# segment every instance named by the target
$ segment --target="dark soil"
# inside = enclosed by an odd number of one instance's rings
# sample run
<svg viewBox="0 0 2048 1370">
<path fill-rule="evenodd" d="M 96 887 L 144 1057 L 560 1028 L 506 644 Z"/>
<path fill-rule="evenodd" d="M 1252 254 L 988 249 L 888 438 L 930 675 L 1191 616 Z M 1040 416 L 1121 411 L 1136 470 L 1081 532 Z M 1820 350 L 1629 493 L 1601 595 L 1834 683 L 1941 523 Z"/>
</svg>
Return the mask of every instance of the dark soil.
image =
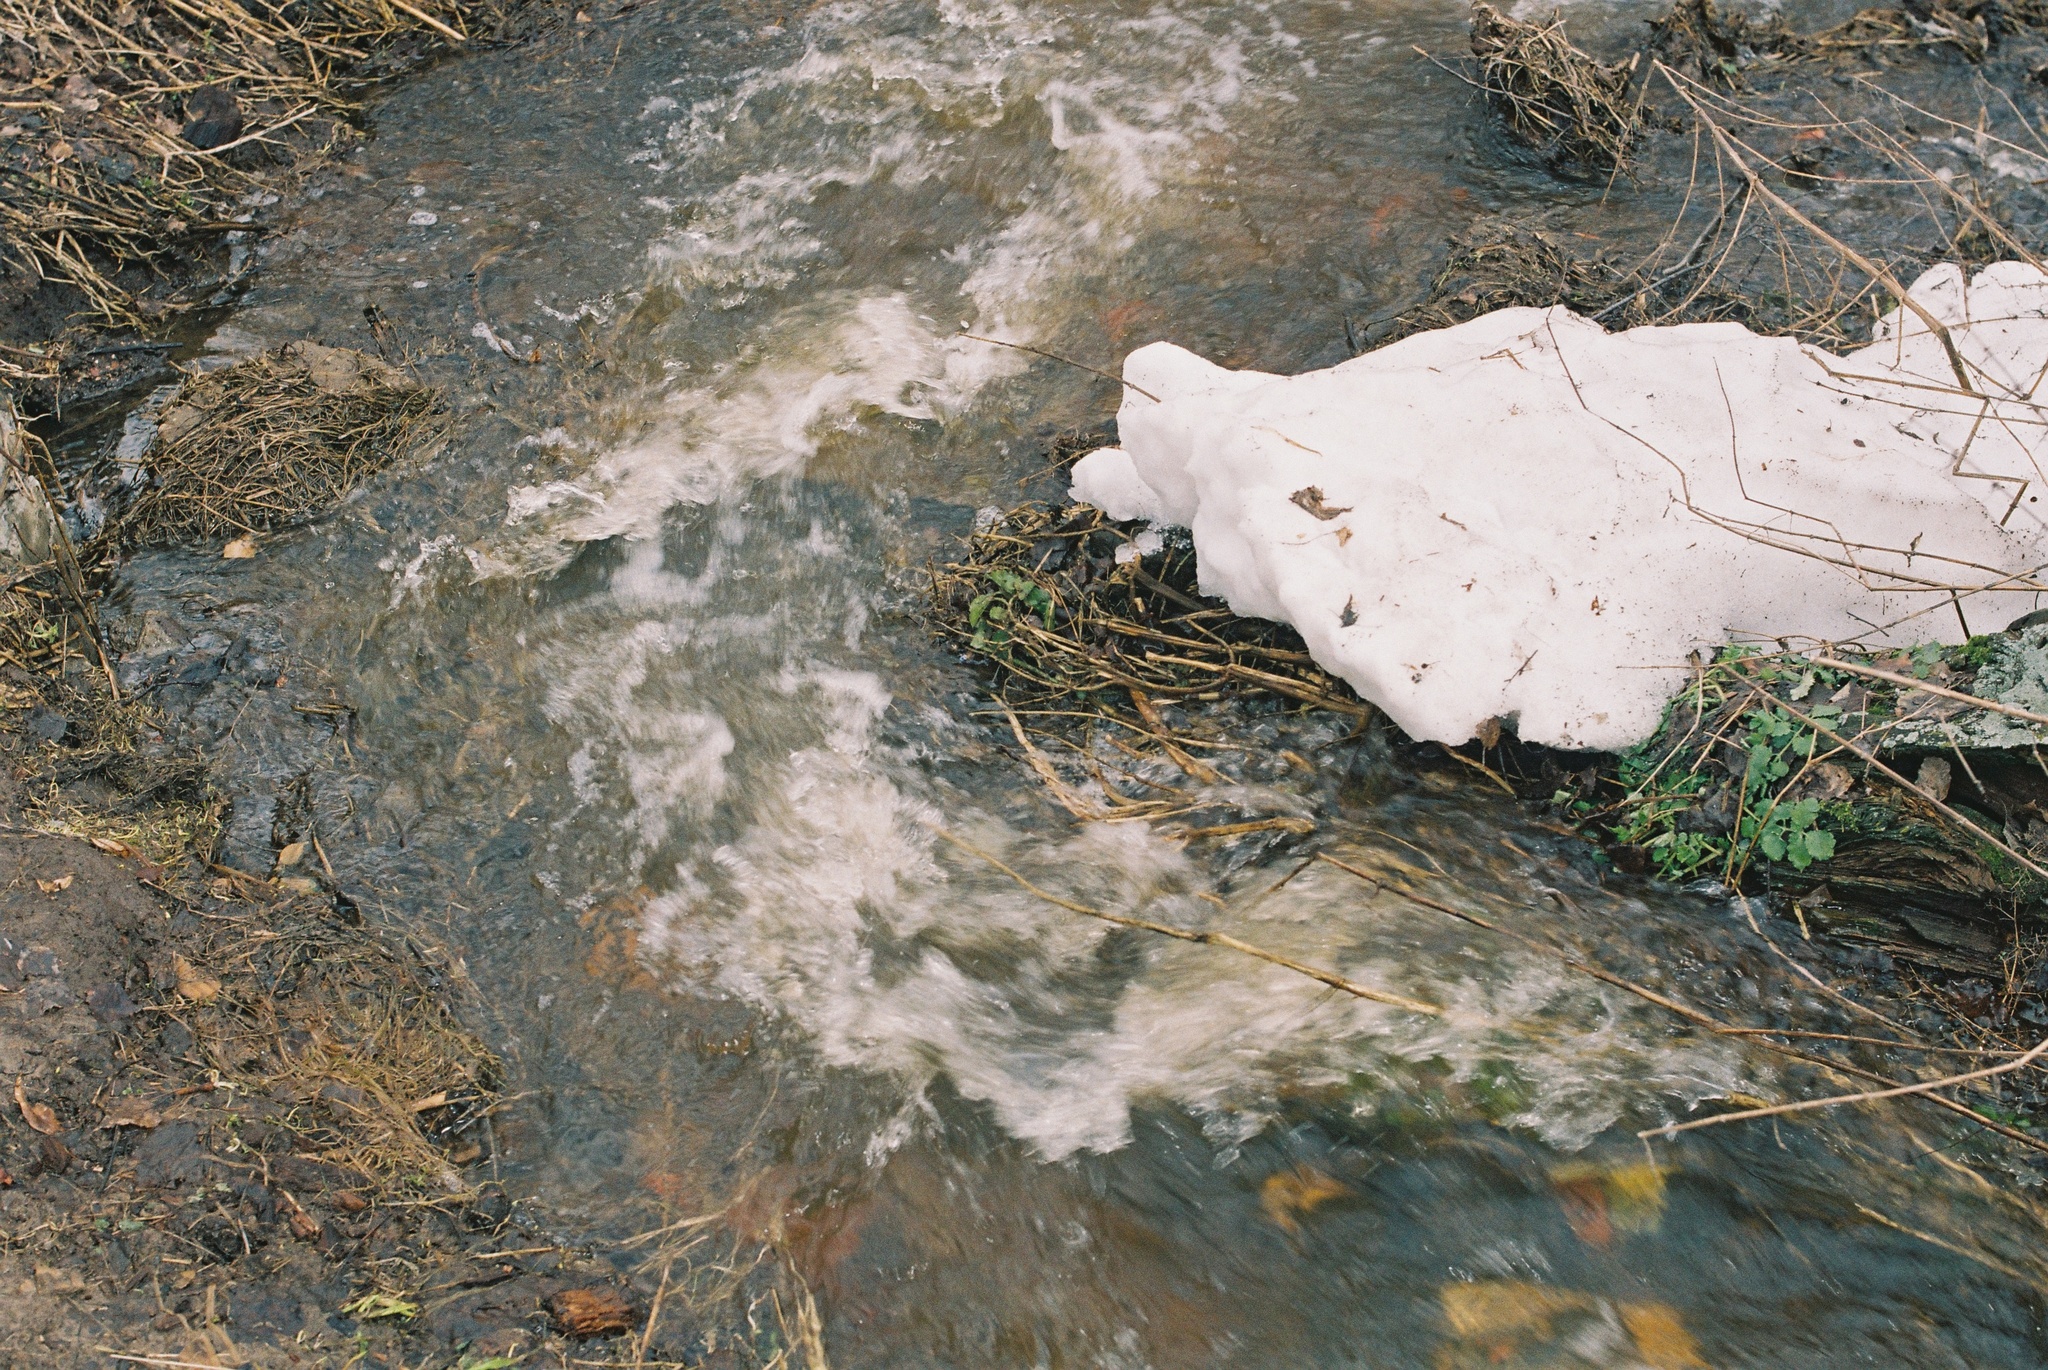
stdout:
<svg viewBox="0 0 2048 1370">
<path fill-rule="evenodd" d="M 312 1095 L 238 1090 L 207 1062 L 185 1019 L 180 965 L 206 976 L 229 973 L 208 964 L 222 922 L 261 923 L 276 907 L 209 895 L 189 903 L 152 884 L 162 870 L 74 838 L 25 833 L 6 815 L 0 853 L 0 1119 L 0 1367 L 102 1366 L 110 1353 L 202 1364 L 272 1366 L 445 1363 L 568 1345 L 550 1327 L 591 1302 L 559 1297 L 581 1290 L 617 1309 L 644 1304 L 607 1264 L 566 1249 L 489 1179 L 492 1157 L 470 1146 L 471 1162 L 438 1193 L 406 1187 L 330 1159 L 361 1105 L 333 1084 Z M 359 1301 L 383 1289 L 405 1290 L 405 1313 Z"/>
</svg>

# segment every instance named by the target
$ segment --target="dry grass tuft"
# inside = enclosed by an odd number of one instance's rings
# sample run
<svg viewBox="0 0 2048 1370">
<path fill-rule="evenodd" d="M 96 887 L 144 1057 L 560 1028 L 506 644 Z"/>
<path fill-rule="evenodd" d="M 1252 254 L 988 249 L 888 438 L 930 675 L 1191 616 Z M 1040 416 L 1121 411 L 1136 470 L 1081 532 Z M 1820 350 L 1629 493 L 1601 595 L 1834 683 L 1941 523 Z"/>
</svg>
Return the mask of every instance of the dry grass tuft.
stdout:
<svg viewBox="0 0 2048 1370">
<path fill-rule="evenodd" d="M 1629 89 L 1637 62 L 1603 65 L 1571 43 L 1558 16 L 1541 25 L 1511 19 L 1484 2 L 1473 5 L 1471 47 L 1478 62 L 1478 83 L 1500 111 L 1507 125 L 1554 164 L 1609 174 L 1625 167 L 1641 129 L 1641 110 Z"/>
<path fill-rule="evenodd" d="M 276 530 L 303 522 L 341 499 L 365 479 L 409 453 L 428 432 L 439 394 L 365 354 L 299 343 L 219 371 L 201 375 L 160 415 L 157 443 L 146 459 L 149 481 L 118 519 L 111 536 L 128 545 L 186 544 Z"/>
<path fill-rule="evenodd" d="M 249 197 L 263 169 L 321 153 L 348 139 L 349 89 L 430 49 L 502 24 L 507 10 L 495 0 L 242 0 L 0 0 L 0 257 L 32 278 L 69 282 L 111 323 L 134 322 L 141 312 L 123 268 L 152 266 L 202 240 L 247 223 Z"/>
<path fill-rule="evenodd" d="M 1119 562 L 1119 549 L 1141 550 L 1131 541 L 1139 525 L 1115 523 L 1091 506 L 1030 503 L 1013 510 L 969 540 L 962 560 L 932 568 L 932 617 L 938 630 L 996 666 L 1004 698 L 1022 708 L 1052 702 L 1111 714 L 1125 702 L 1148 727 L 1157 727 L 1155 703 L 1265 693 L 1364 717 L 1370 712 L 1344 685 L 1315 666 L 1292 628 L 1236 615 L 1220 602 L 1199 595 L 1193 547 L 1183 538 Z"/>
<path fill-rule="evenodd" d="M 294 1134 L 298 1151 L 362 1173 L 391 1190 L 444 1195 L 466 1187 L 454 1167 L 484 1150 L 482 1128 L 496 1099 L 501 1067 L 483 1041 L 462 1026 L 449 999 L 454 969 L 364 925 L 345 923 L 327 896 L 284 894 L 276 884 L 246 876 L 222 876 L 214 893 L 249 900 L 235 916 L 210 915 L 206 940 L 189 961 L 158 977 L 171 994 L 165 1010 L 186 1024 L 197 1044 L 193 1056 L 276 1111 L 266 1120 Z"/>
</svg>

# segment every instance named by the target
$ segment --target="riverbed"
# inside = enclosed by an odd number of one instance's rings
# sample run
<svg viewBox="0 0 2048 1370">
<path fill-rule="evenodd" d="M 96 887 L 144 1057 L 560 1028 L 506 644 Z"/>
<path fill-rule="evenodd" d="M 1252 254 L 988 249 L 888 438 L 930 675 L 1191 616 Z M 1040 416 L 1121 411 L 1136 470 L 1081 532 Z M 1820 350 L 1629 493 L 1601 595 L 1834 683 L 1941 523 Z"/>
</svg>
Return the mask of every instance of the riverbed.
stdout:
<svg viewBox="0 0 2048 1370">
<path fill-rule="evenodd" d="M 279 698 L 216 729 L 221 772 L 236 798 L 227 859 L 267 869 L 282 794 L 312 808 L 342 882 L 364 902 L 435 929 L 463 954 L 516 1097 L 496 1126 L 503 1180 L 564 1230 L 600 1244 L 703 1218 L 681 1264 L 780 1262 L 814 1297 L 836 1366 L 2038 1365 L 2047 1354 L 2032 1207 L 1970 1173 L 1984 1144 L 1929 1112 L 1790 1119 L 1645 1145 L 1635 1134 L 1722 1100 L 1838 1086 L 1308 857 L 1321 849 L 1745 1021 L 1826 1021 L 1833 1008 L 1779 968 L 1765 939 L 1800 935 L 1723 891 L 1681 891 L 1603 876 L 1580 843 L 1483 787 L 1413 770 L 1341 716 L 1249 711 L 1205 758 L 1240 811 L 1314 821 L 1313 847 L 1272 832 L 1191 844 L 1138 824 L 1075 824 L 1022 763 L 979 675 L 921 623 L 919 573 L 990 510 L 1064 493 L 1047 447 L 1113 414 L 1121 354 L 1163 337 L 1229 365 L 1290 372 L 1330 364 L 1421 292 L 1446 239 L 1492 214 L 1541 212 L 1552 231 L 1591 242 L 1656 233 L 1676 190 L 1560 179 L 1506 140 L 1463 84 L 1412 50 L 1462 51 L 1465 13 L 1420 3 L 1069 5 L 963 1 L 702 7 L 653 2 L 533 48 L 469 54 L 377 98 L 369 146 L 311 182 L 192 356 L 223 359 L 300 337 L 384 352 L 448 393 L 447 440 L 248 562 L 151 553 L 124 571 L 124 613 L 180 641 L 249 635 L 354 714 L 342 747 Z M 1183 927 L 1210 927 L 1445 1010 L 1428 1016 L 1339 995 L 1277 967 L 1091 922 L 1034 894 L 975 850 L 1066 899 Z M 1628 43 L 1647 8 L 1573 8 L 1580 41 Z M 705 1307 L 705 1355 L 737 1313 Z"/>
</svg>

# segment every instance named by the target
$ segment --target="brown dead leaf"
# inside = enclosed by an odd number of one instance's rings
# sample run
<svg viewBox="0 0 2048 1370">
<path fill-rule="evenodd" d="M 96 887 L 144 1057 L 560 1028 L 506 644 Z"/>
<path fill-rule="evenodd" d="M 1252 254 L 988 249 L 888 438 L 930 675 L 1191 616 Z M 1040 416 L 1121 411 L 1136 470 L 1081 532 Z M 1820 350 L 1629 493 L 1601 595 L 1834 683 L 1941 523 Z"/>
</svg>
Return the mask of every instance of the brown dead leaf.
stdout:
<svg viewBox="0 0 2048 1370">
<path fill-rule="evenodd" d="M 115 856 L 127 858 L 139 855 L 136 849 L 121 840 L 100 836 L 95 836 L 88 839 L 96 849 Z"/>
<path fill-rule="evenodd" d="M 296 841 L 286 845 L 279 851 L 276 861 L 276 869 L 281 870 L 295 866 L 303 857 L 307 849 L 307 843 L 303 841 Z"/>
<path fill-rule="evenodd" d="M 1596 1177 L 1556 1181 L 1556 1191 L 1567 1222 L 1574 1234 L 1583 1242 L 1598 1249 L 1605 1249 L 1611 1244 L 1614 1233 L 1604 1188 Z"/>
<path fill-rule="evenodd" d="M 618 1293 L 605 1289 L 573 1289 L 560 1292 L 549 1300 L 549 1313 L 556 1330 L 571 1337 L 584 1338 L 622 1334 L 632 1329 L 637 1321 L 632 1308 Z"/>
<path fill-rule="evenodd" d="M 1329 521 L 1352 511 L 1351 507 L 1341 507 L 1329 506 L 1324 503 L 1325 496 L 1318 486 L 1309 486 L 1294 492 L 1290 497 L 1290 501 L 1318 520 Z"/>
<path fill-rule="evenodd" d="M 147 1130 L 159 1126 L 162 1121 L 161 1113 L 146 1099 L 132 1096 L 115 1099 L 106 1109 L 98 1126 L 101 1130 L 125 1127 L 132 1127 Z"/>
<path fill-rule="evenodd" d="M 448 1102 L 448 1096 L 447 1091 L 443 1090 L 432 1093 L 412 1102 L 409 1107 L 409 1111 L 416 1114 L 445 1106 Z"/>
<path fill-rule="evenodd" d="M 1667 1305 L 1659 1303 L 1624 1304 L 1617 1309 L 1622 1323 L 1633 1339 L 1642 1361 L 1655 1370 L 1703 1370 L 1706 1364 L 1700 1355 L 1696 1341 L 1684 1327 L 1676 1311 Z"/>
<path fill-rule="evenodd" d="M 38 878 L 35 882 L 40 891 L 46 894 L 56 894 L 68 889 L 74 881 L 75 873 L 67 873 L 54 880 L 46 881 Z"/>
<path fill-rule="evenodd" d="M 48 154 L 50 161 L 55 165 L 71 159 L 74 154 L 74 147 L 69 141 L 61 139 L 49 147 Z"/>
<path fill-rule="evenodd" d="M 1575 1234 L 1592 1246 L 1605 1249 L 1617 1234 L 1654 1232 L 1660 1225 L 1665 1205 L 1665 1168 L 1653 1163 L 1637 1162 L 1611 1167 L 1590 1163 L 1571 1163 L 1551 1171 L 1551 1178 L 1567 1220 Z"/>
<path fill-rule="evenodd" d="M 230 541 L 223 547 L 221 555 L 223 559 L 237 560 L 254 558 L 257 553 L 256 544 L 252 538 L 245 536 Z"/>
<path fill-rule="evenodd" d="M 305 877 L 283 877 L 276 881 L 277 886 L 288 893 L 297 895 L 316 894 L 320 892 L 320 886 L 316 880 Z"/>
<path fill-rule="evenodd" d="M 181 954 L 173 953 L 172 967 L 177 995 L 198 1004 L 208 1002 L 217 997 L 221 989 L 221 982 L 199 971 Z"/>
<path fill-rule="evenodd" d="M 1502 720 L 1496 716 L 1483 720 L 1475 730 L 1475 736 L 1484 749 L 1491 750 L 1498 747 L 1502 733 Z"/>
<path fill-rule="evenodd" d="M 18 1077 L 14 1089 L 14 1099 L 25 1122 L 35 1131 L 46 1136 L 53 1135 L 59 1131 L 59 1123 L 53 1109 L 45 1104 L 33 1102 L 28 1100 L 22 1080 Z"/>
<path fill-rule="evenodd" d="M 1352 1191 L 1344 1184 L 1316 1168 L 1304 1164 L 1268 1177 L 1262 1184 L 1260 1194 L 1261 1207 L 1269 1219 L 1286 1231 L 1292 1233 L 1300 1231 L 1299 1219 L 1331 1200 L 1349 1195 Z"/>
</svg>

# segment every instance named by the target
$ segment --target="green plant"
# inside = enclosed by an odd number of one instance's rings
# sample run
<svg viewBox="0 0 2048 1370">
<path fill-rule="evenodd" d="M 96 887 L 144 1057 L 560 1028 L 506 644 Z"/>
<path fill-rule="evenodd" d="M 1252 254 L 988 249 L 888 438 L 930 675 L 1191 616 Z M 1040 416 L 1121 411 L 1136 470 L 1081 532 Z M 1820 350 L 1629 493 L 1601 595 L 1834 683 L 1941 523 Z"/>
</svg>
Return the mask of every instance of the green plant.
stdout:
<svg viewBox="0 0 2048 1370">
<path fill-rule="evenodd" d="M 419 1313 L 419 1304 L 390 1294 L 370 1292 L 342 1305 L 341 1312 L 362 1321 L 372 1321 L 390 1318 L 411 1319 Z"/>
<path fill-rule="evenodd" d="M 1047 630 L 1053 624 L 1053 601 L 1048 590 L 1013 570 L 998 566 L 987 571 L 988 580 L 997 588 L 974 597 L 969 606 L 969 625 L 973 630 L 972 649 L 986 654 L 999 654 L 1011 639 L 1010 625 L 1016 623 L 1020 604 L 1025 616 L 1038 616 Z"/>
<path fill-rule="evenodd" d="M 1827 697 L 1840 683 L 1839 675 L 1796 658 L 1760 661 L 1733 649 L 1701 673 L 1692 692 L 1672 705 L 1656 737 L 1621 757 L 1616 774 L 1628 791 L 1609 833 L 1618 844 L 1643 848 L 1658 876 L 1678 881 L 1717 867 L 1723 881 L 1734 884 L 1757 856 L 1802 870 L 1833 857 L 1836 843 L 1820 798 L 1792 794 L 1810 774 L 1826 743 L 1817 727 L 1835 727 L 1841 708 L 1825 702 L 1809 705 L 1802 716 L 1783 704 Z"/>
</svg>

